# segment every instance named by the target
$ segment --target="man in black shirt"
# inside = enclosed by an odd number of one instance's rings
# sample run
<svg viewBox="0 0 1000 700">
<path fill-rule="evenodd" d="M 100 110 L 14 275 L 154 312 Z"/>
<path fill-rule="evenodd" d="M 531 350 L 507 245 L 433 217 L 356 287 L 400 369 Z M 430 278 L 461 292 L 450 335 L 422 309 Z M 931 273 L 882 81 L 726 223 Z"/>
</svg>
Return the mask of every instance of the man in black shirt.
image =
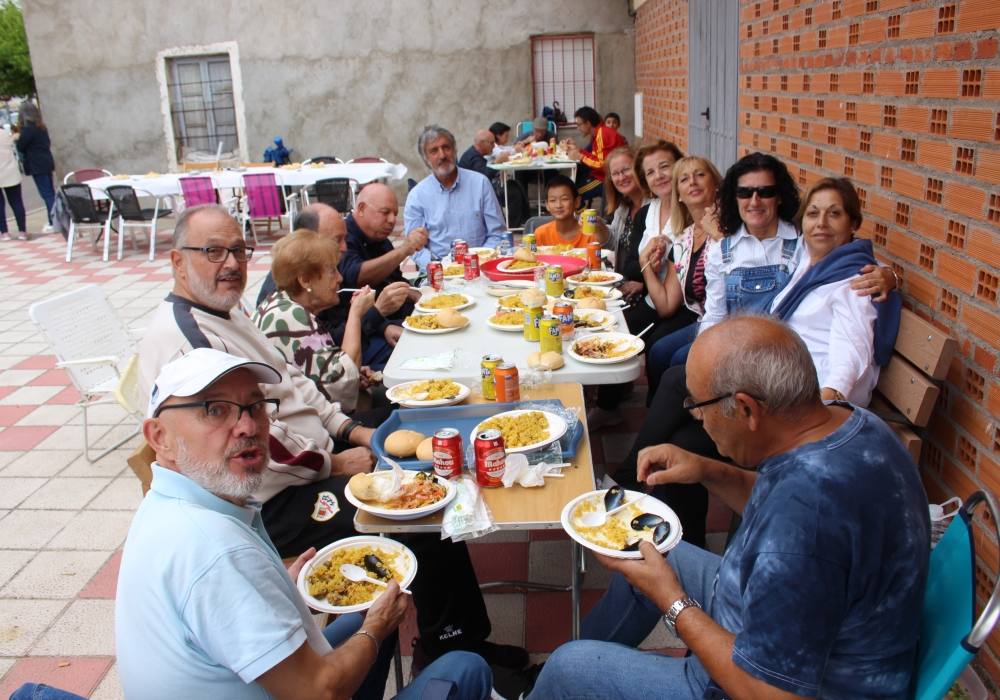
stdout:
<svg viewBox="0 0 1000 700">
<path fill-rule="evenodd" d="M 481 129 L 476 132 L 473 143 L 462 155 L 458 162 L 458 167 L 478 172 L 492 181 L 498 177 L 499 171 L 488 168 L 486 157 L 492 153 L 495 143 L 495 137 L 489 130 Z"/>
</svg>

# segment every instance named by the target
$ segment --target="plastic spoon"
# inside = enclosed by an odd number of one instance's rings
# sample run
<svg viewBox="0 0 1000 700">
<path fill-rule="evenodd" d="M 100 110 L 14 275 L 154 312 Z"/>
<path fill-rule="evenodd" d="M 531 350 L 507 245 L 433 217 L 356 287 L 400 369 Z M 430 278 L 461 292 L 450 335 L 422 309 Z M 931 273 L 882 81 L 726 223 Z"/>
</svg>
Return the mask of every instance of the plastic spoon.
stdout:
<svg viewBox="0 0 1000 700">
<path fill-rule="evenodd" d="M 358 566 L 353 564 L 341 564 L 340 571 L 344 577 L 353 582 L 367 582 L 375 584 L 382 587 L 387 587 L 388 583 L 369 576 L 365 570 Z M 411 591 L 400 586 L 400 591 L 405 594 L 412 595 Z"/>
<path fill-rule="evenodd" d="M 606 523 L 609 517 L 622 510 L 632 505 L 637 503 L 646 497 L 642 495 L 640 498 L 624 503 L 619 506 L 608 511 L 601 512 L 591 511 L 584 514 L 580 517 L 580 522 L 586 527 L 601 527 Z"/>
</svg>

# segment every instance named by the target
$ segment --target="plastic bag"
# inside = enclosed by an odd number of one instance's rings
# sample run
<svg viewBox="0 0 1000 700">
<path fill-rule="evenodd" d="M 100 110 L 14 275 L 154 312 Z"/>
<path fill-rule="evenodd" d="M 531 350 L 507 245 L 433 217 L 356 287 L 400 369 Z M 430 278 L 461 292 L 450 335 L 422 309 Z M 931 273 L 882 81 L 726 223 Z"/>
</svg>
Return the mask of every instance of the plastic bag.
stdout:
<svg viewBox="0 0 1000 700">
<path fill-rule="evenodd" d="M 478 538 L 496 530 L 496 526 L 474 478 L 467 475 L 463 475 L 453 480 L 457 493 L 454 499 L 446 506 L 441 527 L 442 539 L 450 538 L 455 542 Z"/>
<path fill-rule="evenodd" d="M 503 486 L 507 488 L 512 487 L 515 483 L 525 487 L 535 487 L 544 486 L 546 477 L 558 478 L 562 476 L 562 470 L 567 463 L 559 461 L 554 462 L 545 460 L 530 464 L 529 456 L 522 453 L 507 454 L 505 470 L 502 479 Z M 561 460 L 561 453 L 555 456 L 557 460 Z"/>
</svg>

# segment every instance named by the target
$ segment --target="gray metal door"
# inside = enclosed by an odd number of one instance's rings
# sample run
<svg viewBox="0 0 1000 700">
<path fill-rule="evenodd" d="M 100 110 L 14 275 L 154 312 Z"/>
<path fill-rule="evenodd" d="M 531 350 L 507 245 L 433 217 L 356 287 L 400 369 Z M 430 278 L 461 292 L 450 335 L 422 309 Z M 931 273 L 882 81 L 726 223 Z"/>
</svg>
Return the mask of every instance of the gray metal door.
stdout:
<svg viewBox="0 0 1000 700">
<path fill-rule="evenodd" d="M 738 95 L 738 50 L 739 0 L 688 0 L 689 17 L 688 134 L 689 154 L 706 156 L 723 172 L 736 161 L 737 153 Z"/>
</svg>

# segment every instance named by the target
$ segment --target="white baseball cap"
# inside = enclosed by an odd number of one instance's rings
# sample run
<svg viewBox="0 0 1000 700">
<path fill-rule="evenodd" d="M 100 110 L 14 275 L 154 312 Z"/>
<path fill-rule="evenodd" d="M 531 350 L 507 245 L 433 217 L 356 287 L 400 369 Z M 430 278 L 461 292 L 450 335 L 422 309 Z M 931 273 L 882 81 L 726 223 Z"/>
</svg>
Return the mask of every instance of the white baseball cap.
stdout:
<svg viewBox="0 0 1000 700">
<path fill-rule="evenodd" d="M 278 371 L 265 363 L 252 361 L 210 348 L 198 348 L 170 362 L 162 367 L 151 391 L 146 417 L 153 417 L 156 411 L 165 400 L 171 396 L 185 397 L 197 394 L 225 375 L 237 369 L 245 368 L 251 371 L 259 383 L 274 384 L 280 383 L 281 377 Z"/>
</svg>

